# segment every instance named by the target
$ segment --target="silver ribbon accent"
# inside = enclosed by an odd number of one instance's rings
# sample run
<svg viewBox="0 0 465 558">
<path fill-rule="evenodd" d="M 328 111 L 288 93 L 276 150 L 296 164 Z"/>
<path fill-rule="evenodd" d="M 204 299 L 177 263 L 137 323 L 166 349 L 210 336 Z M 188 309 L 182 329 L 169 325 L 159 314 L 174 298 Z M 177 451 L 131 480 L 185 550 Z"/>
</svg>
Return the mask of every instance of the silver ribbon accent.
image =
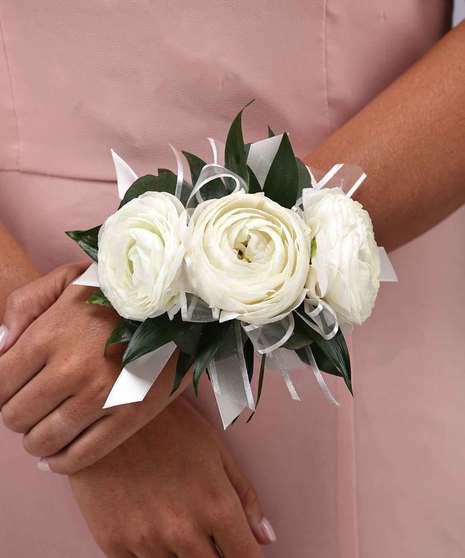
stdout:
<svg viewBox="0 0 465 558">
<path fill-rule="evenodd" d="M 234 325 L 234 347 L 226 347 L 219 351 L 208 368 L 215 396 L 223 424 L 225 429 L 247 407 L 254 411 L 255 406 L 243 352 L 241 325 L 237 321 Z M 293 307 L 287 315 L 278 316 L 272 323 L 260 326 L 242 324 L 242 328 L 251 340 L 257 353 L 268 355 L 269 362 L 276 365 L 291 396 L 295 401 L 300 398 L 290 376 L 291 370 L 302 369 L 305 365 L 299 361 L 295 362 L 297 356 L 283 347 L 294 331 Z M 176 348 L 174 343 L 169 343 L 138 359 L 122 370 L 105 403 L 105 408 L 143 400 Z M 205 166 L 191 192 L 186 206 L 204 201 L 200 191 L 213 180 L 220 179 L 225 187 L 225 195 L 239 191 L 249 191 L 246 182 L 240 177 L 220 164 L 217 145 L 212 138 L 208 138 L 213 153 L 213 162 Z M 339 326 L 336 315 L 329 305 L 321 300 L 309 297 L 304 293 L 298 307 L 304 299 L 304 312 L 297 311 L 300 318 L 327 340 L 337 334 Z M 366 178 L 366 174 L 354 165 L 335 164 L 318 182 L 310 167 L 306 167 L 313 187 L 318 188 L 340 186 L 349 197 L 353 196 Z M 235 317 L 211 308 L 195 295 L 184 292 L 168 314 L 171 320 L 179 310 L 184 321 L 204 323 L 220 320 L 224 321 Z M 280 135 L 257 142 L 250 146 L 247 163 L 254 173 L 262 188 L 283 136 Z M 118 193 L 121 200 L 138 176 L 128 164 L 112 150 L 112 154 L 117 180 Z M 327 400 L 334 405 L 340 405 L 331 393 L 315 360 L 311 347 L 307 347 L 305 351 L 316 379 Z M 397 281 L 397 277 L 384 248 L 380 248 L 381 281 Z M 97 265 L 93 264 L 73 284 L 99 287 Z M 178 151 L 170 144 L 177 163 L 177 177 L 175 195 L 181 198 L 185 175 L 182 158 Z M 301 212 L 303 200 L 298 199 L 293 209 Z"/>
<path fill-rule="evenodd" d="M 211 182 L 217 179 L 229 178 L 233 181 L 235 186 L 232 190 L 228 191 L 228 186 L 223 182 L 225 189 L 225 195 L 226 195 L 240 191 L 248 192 L 248 188 L 246 182 L 238 175 L 216 163 L 212 163 L 204 166 L 195 185 L 192 190 L 187 201 L 186 208 L 190 205 L 195 196 L 198 203 L 205 201 L 201 195 L 201 189 Z"/>
<path fill-rule="evenodd" d="M 183 164 L 182 159 L 179 153 L 172 144 L 168 144 L 173 153 L 175 157 L 177 166 L 177 180 L 175 190 L 175 196 L 179 199 L 181 199 L 183 186 L 184 182 L 184 168 Z"/>
<path fill-rule="evenodd" d="M 241 413 L 247 407 L 254 412 L 255 408 L 254 400 L 248 377 L 246 364 L 244 358 L 242 336 L 240 324 L 237 321 L 234 325 L 234 347 L 223 346 L 218 352 L 208 366 L 208 368 L 217 404 L 225 430 Z"/>
</svg>

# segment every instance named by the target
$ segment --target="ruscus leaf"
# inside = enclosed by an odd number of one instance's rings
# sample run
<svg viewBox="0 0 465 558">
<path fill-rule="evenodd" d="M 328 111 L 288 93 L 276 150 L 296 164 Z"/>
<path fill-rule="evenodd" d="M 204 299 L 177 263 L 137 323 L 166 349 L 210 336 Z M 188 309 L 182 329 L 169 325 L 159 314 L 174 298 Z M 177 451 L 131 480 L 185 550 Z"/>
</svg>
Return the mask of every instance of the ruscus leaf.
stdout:
<svg viewBox="0 0 465 558">
<path fill-rule="evenodd" d="M 242 112 L 254 101 L 251 101 L 237 114 L 232 123 L 227 136 L 225 147 L 225 166 L 229 169 L 248 181 L 247 157 L 242 130 Z"/>
<path fill-rule="evenodd" d="M 67 231 L 66 234 L 80 246 L 83 251 L 95 261 L 98 261 L 98 236 L 101 225 L 97 226 L 88 230 L 76 231 Z"/>
<path fill-rule="evenodd" d="M 263 190 L 266 196 L 283 206 L 289 208 L 293 207 L 298 197 L 299 188 L 298 185 L 298 174 L 297 163 L 288 135 L 284 133 L 277 152 L 266 178 Z"/>
</svg>

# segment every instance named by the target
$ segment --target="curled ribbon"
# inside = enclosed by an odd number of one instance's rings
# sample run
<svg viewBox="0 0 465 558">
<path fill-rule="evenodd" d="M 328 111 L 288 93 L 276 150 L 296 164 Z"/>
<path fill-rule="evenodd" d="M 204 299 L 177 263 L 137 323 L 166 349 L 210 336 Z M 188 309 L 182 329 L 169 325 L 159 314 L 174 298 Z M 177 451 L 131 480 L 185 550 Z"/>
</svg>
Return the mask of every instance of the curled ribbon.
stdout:
<svg viewBox="0 0 465 558">
<path fill-rule="evenodd" d="M 325 339 L 329 340 L 337 334 L 339 326 L 336 314 L 327 303 L 304 293 L 298 304 L 285 315 L 279 316 L 271 323 L 259 326 L 234 323 L 234 345 L 220 349 L 208 368 L 214 392 L 223 424 L 225 429 L 246 407 L 254 411 L 255 406 L 243 352 L 242 331 L 249 337 L 257 353 L 269 355 L 269 361 L 278 369 L 291 396 L 295 401 L 300 399 L 289 373 L 304 366 L 300 361 L 292 363 L 292 358 L 297 359 L 295 353 L 284 348 L 285 343 L 293 334 L 295 325 L 293 311 Z M 175 343 L 169 343 L 140 358 L 122 370 L 105 403 L 105 408 L 126 403 L 143 400 L 176 348 Z M 196 182 L 191 189 L 186 206 L 204 201 L 201 192 L 205 186 L 218 178 L 225 187 L 224 195 L 240 191 L 248 192 L 248 187 L 244 179 L 220 164 L 217 145 L 212 138 L 208 138 L 213 153 L 213 162 L 204 166 Z M 318 181 L 310 167 L 306 167 L 313 187 L 317 189 L 337 186 L 342 187 L 347 196 L 352 197 L 367 177 L 357 166 L 336 164 Z M 168 313 L 171 320 L 179 310 L 184 321 L 206 323 L 219 320 L 225 321 L 236 317 L 209 306 L 193 294 L 184 292 Z M 262 188 L 280 145 L 283 136 L 275 136 L 250 145 L 247 161 Z M 112 155 L 116 173 L 118 193 L 121 200 L 138 176 L 128 164 L 112 150 Z M 334 405 L 339 405 L 331 393 L 317 364 L 310 345 L 304 350 L 317 382 L 329 402 Z M 175 148 L 170 145 L 176 160 L 177 172 L 175 195 L 180 199 L 183 193 L 185 173 L 181 156 Z M 73 284 L 99 287 L 97 264 L 93 263 Z M 397 277 L 384 249 L 380 247 L 381 271 L 380 281 L 396 281 Z M 294 211 L 301 211 L 305 200 L 300 198 L 293 207 Z M 298 309 L 303 301 L 303 311 Z"/>
</svg>

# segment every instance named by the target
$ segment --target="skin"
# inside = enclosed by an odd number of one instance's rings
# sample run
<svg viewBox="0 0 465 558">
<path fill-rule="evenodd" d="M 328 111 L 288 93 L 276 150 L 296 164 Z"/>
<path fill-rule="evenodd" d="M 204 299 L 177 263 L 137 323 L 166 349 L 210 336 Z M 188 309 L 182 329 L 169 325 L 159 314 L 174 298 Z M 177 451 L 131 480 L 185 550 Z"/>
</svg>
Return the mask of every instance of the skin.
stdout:
<svg viewBox="0 0 465 558">
<path fill-rule="evenodd" d="M 160 412 L 159 416 L 99 462 L 69 477 L 77 501 L 98 543 L 109 556 L 172 556 L 187 544 L 202 556 L 215 556 L 210 537 L 214 537 L 225 556 L 263 556 L 259 545 L 272 543 L 275 536 L 268 522 L 263 516 L 255 490 L 221 443 L 212 427 L 182 398 L 178 398 Z M 78 264 L 63 267 L 43 279 L 4 228 L 0 224 L 0 245 L 7 264 L 0 266 L 0 313 L 8 312 L 8 295 L 12 292 L 20 293 L 32 285 L 33 298 L 18 305 L 10 320 L 11 330 L 16 339 L 30 323 L 35 326 L 39 316 L 58 299 L 62 302 L 67 296 L 60 297 L 66 286 L 85 266 Z M 1 409 L 4 422 L 19 420 L 25 433 L 24 442 L 27 448 L 35 443 L 44 448 L 57 443 L 56 439 L 41 438 L 40 434 L 27 433 L 25 425 L 32 413 L 44 414 L 47 420 L 69 420 L 47 412 L 55 380 L 49 376 L 40 387 L 41 395 L 34 401 L 27 398 L 22 401 L 25 406 L 16 420 L 6 405 Z M 95 320 L 95 330 L 89 322 L 90 332 L 99 335 L 114 325 L 115 316 L 107 310 L 89 308 L 97 313 L 88 319 Z M 120 358 L 120 350 L 109 356 L 101 371 L 92 368 L 96 378 L 100 372 L 116 376 L 112 362 Z M 105 394 L 98 395 L 98 385 L 89 374 L 86 388 L 95 398 L 96 408 L 100 407 Z M 11 374 L 0 379 L 0 392 L 9 389 Z M 89 295 L 80 288 L 74 287 L 76 297 Z M 18 342 L 0 360 L 22 345 Z M 128 518 L 137 518 L 137 522 L 128 523 Z M 237 527 L 224 530 L 225 524 Z M 27 362 L 33 358 L 28 352 Z M 57 456 L 57 469 L 61 456 Z M 180 517 L 184 528 L 180 529 Z"/>
<path fill-rule="evenodd" d="M 327 169 L 337 161 L 345 161 L 360 165 L 370 178 L 355 196 L 371 213 L 378 242 L 391 250 L 398 247 L 433 227 L 465 202 L 465 125 L 465 25 L 461 24 L 443 39 L 423 58 L 307 157 L 307 162 L 315 168 Z M 100 447 L 113 449 L 112 439 L 119 425 L 126 431 L 116 434 L 118 442 L 153 418 L 153 408 L 140 405 L 139 411 L 123 411 L 126 420 L 107 419 L 77 438 L 58 459 L 52 467 L 66 471 L 67 467 L 78 468 L 89 461 L 102 457 Z M 79 302 L 84 294 L 67 295 L 66 290 L 63 300 L 46 313 L 41 341 L 46 341 L 45 362 L 52 362 L 49 371 L 51 377 L 68 362 L 66 348 L 60 349 L 60 338 L 54 338 L 51 332 L 46 340 L 46 331 L 52 332 L 57 325 L 66 323 L 66 327 L 76 328 L 84 334 L 91 321 Z M 26 354 L 16 353 L 16 358 L 9 361 L 9 370 L 0 363 L 0 378 L 28 376 L 34 379 L 42 360 L 31 367 Z M 43 429 L 40 438 L 43 444 L 48 437 L 62 442 L 74 411 L 62 414 L 61 419 Z M 10 386 L 9 398 L 21 396 L 21 391 L 27 390 L 29 399 L 45 390 L 45 383 L 41 386 Z M 70 369 L 77 377 L 75 386 L 87 386 L 88 369 L 75 361 Z M 91 408 L 103 396 L 94 394 L 80 398 L 83 416 L 92 416 Z M 9 425 L 24 430 L 19 403 L 10 414 Z M 169 396 L 160 385 L 156 403 L 158 412 L 167 406 L 160 398 Z M 78 347 L 84 359 L 89 350 L 89 344 L 79 342 Z M 102 347 L 94 346 L 94 359 Z M 78 459 L 73 444 L 79 444 Z M 63 386 L 61 396 L 69 388 Z M 58 394 L 59 382 L 54 382 Z M 112 376 L 108 371 L 106 382 Z M 34 454 L 45 453 L 42 449 Z M 71 455 L 71 464 L 66 460 Z"/>
<path fill-rule="evenodd" d="M 445 218 L 465 202 L 465 55 L 465 21 L 449 33 L 409 70 L 393 83 L 305 159 L 308 164 L 317 169 L 329 169 L 335 162 L 346 162 L 359 165 L 369 177 L 354 197 L 366 207 L 372 219 L 378 244 L 392 250 L 402 245 L 428 230 Z"/>
<path fill-rule="evenodd" d="M 211 428 L 181 397 L 128 441 L 95 465 L 71 476 L 71 485 L 76 498 L 94 536 L 103 551 L 110 557 L 166 558 L 175 556 L 179 558 L 212 558 L 218 555 L 212 541 L 214 540 L 225 558 L 245 557 L 250 558 L 262 557 L 263 553 L 252 533 L 243 512 L 256 506 L 256 496 L 230 456 L 221 446 Z"/>
<path fill-rule="evenodd" d="M 370 178 L 355 195 L 371 213 L 378 243 L 392 249 L 410 240 L 433 226 L 463 204 L 465 197 L 465 133 L 465 71 L 463 57 L 465 50 L 465 25 L 461 24 L 443 39 L 421 60 L 309 156 L 308 161 L 313 167 L 327 169 L 336 161 L 351 161 L 365 169 Z M 0 362 L 0 399 L 6 424 L 15 431 L 29 432 L 25 440 L 26 449 L 35 455 L 48 458 L 53 471 L 68 473 L 95 462 L 130 436 L 168 405 L 173 363 L 169 365 L 143 404 L 117 408 L 107 413 L 96 407 L 111 388 L 117 371 L 118 354 L 106 359 L 100 350 L 115 322 L 103 311 L 83 304 L 88 290 L 72 287 L 42 316 L 24 334 L 18 342 L 18 348 L 10 350 Z M 37 283 L 11 295 L 7 304 L 5 325 L 11 329 L 21 313 L 18 308 L 32 304 Z M 36 400 L 38 394 L 48 393 L 48 404 L 39 409 L 37 403 L 27 415 L 25 403 Z M 62 327 L 62 336 L 53 335 L 57 327 Z M 35 374 L 45 365 L 40 377 Z M 72 343 L 73 354 L 67 354 Z M 101 372 L 94 375 L 94 366 Z M 43 419 L 55 407 L 51 416 Z M 66 372 L 67 382 L 61 381 Z"/>
</svg>

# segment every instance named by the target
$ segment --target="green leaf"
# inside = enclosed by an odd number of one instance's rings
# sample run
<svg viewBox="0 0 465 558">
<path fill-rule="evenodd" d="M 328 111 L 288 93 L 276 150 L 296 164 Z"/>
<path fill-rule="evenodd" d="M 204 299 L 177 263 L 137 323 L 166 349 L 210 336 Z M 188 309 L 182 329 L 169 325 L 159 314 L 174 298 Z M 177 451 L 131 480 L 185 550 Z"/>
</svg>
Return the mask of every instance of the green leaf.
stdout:
<svg viewBox="0 0 465 558">
<path fill-rule="evenodd" d="M 253 193 L 257 193 L 262 191 L 262 189 L 258 180 L 256 176 L 250 167 L 246 167 L 248 168 L 249 176 L 249 180 L 248 185 L 249 189 L 248 192 L 252 194 Z"/>
<path fill-rule="evenodd" d="M 174 341 L 179 332 L 179 326 L 174 320 L 170 321 L 167 315 L 164 314 L 156 318 L 151 318 L 146 320 L 140 324 L 134 333 L 123 356 L 123 366 L 127 366 L 131 362 L 150 352 L 155 350 L 169 342 Z"/>
<path fill-rule="evenodd" d="M 178 330 L 175 341 L 180 350 L 188 354 L 194 354 L 197 352 L 203 332 L 206 326 L 202 323 L 190 322 L 183 322 L 177 315 L 173 321 L 177 324 Z"/>
<path fill-rule="evenodd" d="M 99 288 L 96 291 L 91 294 L 87 301 L 88 304 L 99 305 L 101 306 L 112 307 L 111 303 Z"/>
<path fill-rule="evenodd" d="M 113 331 L 109 337 L 106 343 L 106 347 L 116 344 L 129 343 L 133 335 L 137 328 L 140 324 L 136 322 L 130 320 L 122 319 L 118 325 Z"/>
<path fill-rule="evenodd" d="M 98 261 L 98 236 L 101 225 L 88 230 L 78 231 L 67 231 L 66 234 L 79 245 L 84 252 L 91 257 L 94 261 Z"/>
<path fill-rule="evenodd" d="M 268 127 L 268 138 L 275 137 L 276 135 L 275 133 L 269 125 Z"/>
<path fill-rule="evenodd" d="M 252 419 L 256 412 L 256 410 L 260 401 L 263 388 L 265 372 L 266 356 L 266 354 L 263 354 L 261 358 L 260 368 L 259 375 L 259 380 L 256 400 L 255 405 L 255 410 L 249 417 L 247 421 L 248 423 Z"/>
<path fill-rule="evenodd" d="M 306 335 L 309 340 L 308 346 L 311 342 L 311 349 L 318 365 L 321 370 L 329 373 L 343 377 L 348 388 L 352 394 L 351 373 L 351 369 L 349 352 L 342 332 L 339 330 L 335 337 L 329 340 L 323 338 L 309 326 L 294 312 L 295 326 L 299 331 L 299 335 Z M 299 357 L 308 364 L 304 346 L 295 349 Z"/>
<path fill-rule="evenodd" d="M 227 342 L 228 337 L 231 333 L 231 322 L 222 323 L 215 322 L 207 324 L 204 330 L 197 355 L 196 355 L 194 372 L 193 377 L 193 382 L 195 393 L 198 394 L 198 385 L 202 374 L 223 344 Z"/>
<path fill-rule="evenodd" d="M 295 324 L 293 333 L 286 343 L 284 344 L 284 348 L 292 350 L 297 350 L 303 348 L 307 346 L 314 341 L 318 339 L 322 339 L 320 335 L 313 329 L 309 326 L 294 312 L 294 320 Z M 299 309 L 303 310 L 303 304 Z"/>
<path fill-rule="evenodd" d="M 207 164 L 202 159 L 195 155 L 186 151 L 182 151 L 182 152 L 188 163 L 191 175 L 192 183 L 193 186 L 197 182 L 200 175 L 202 168 Z"/>
<path fill-rule="evenodd" d="M 178 356 L 175 375 L 173 386 L 170 395 L 171 395 L 178 389 L 189 370 L 192 366 L 194 361 L 194 357 L 182 351 L 179 351 Z"/>
<path fill-rule="evenodd" d="M 175 174 L 165 169 L 160 169 L 161 171 L 159 175 L 146 175 L 139 178 L 135 181 L 127 191 L 120 205 L 120 208 L 130 201 L 149 191 L 166 192 L 173 194 L 175 194 L 176 182 L 177 179 Z"/>
<path fill-rule="evenodd" d="M 238 113 L 232 123 L 227 136 L 225 148 L 225 167 L 239 175 L 247 181 L 248 179 L 247 158 L 243 135 L 242 128 L 242 112 L 254 101 L 251 101 Z"/>
<path fill-rule="evenodd" d="M 296 159 L 290 142 L 287 134 L 285 132 L 264 184 L 264 189 L 265 195 L 281 205 L 285 207 L 290 208 L 294 205 L 298 197 L 299 188 L 298 187 L 298 172 Z"/>
<path fill-rule="evenodd" d="M 244 344 L 243 349 L 245 363 L 246 365 L 249 382 L 251 382 L 253 377 L 254 367 L 254 348 L 252 343 L 248 337 Z"/>
</svg>

